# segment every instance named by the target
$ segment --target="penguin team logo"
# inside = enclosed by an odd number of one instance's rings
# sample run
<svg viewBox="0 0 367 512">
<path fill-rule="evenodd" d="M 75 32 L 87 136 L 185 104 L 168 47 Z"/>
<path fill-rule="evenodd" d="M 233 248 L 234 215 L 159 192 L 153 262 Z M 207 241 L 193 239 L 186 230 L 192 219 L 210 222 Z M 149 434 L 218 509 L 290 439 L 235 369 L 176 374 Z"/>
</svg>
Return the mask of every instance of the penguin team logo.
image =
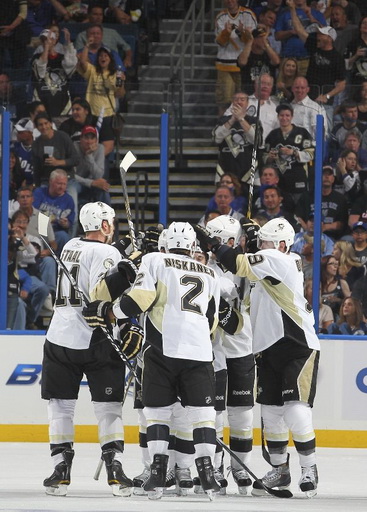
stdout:
<svg viewBox="0 0 367 512">
<path fill-rule="evenodd" d="M 212 403 L 212 398 L 210 396 L 206 396 L 208 397 L 205 397 L 205 401 L 207 405 L 208 404 Z"/>
<path fill-rule="evenodd" d="M 105 387 L 105 394 L 107 395 L 111 395 L 112 393 L 112 389 L 111 387 L 107 387 L 106 389 Z"/>
</svg>

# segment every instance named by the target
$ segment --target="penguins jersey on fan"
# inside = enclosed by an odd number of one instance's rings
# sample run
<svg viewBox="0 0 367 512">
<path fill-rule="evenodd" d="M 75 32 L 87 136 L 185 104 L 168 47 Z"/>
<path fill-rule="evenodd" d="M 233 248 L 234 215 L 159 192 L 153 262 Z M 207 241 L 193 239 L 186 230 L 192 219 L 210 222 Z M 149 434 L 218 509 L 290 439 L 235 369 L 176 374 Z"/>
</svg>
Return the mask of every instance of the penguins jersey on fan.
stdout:
<svg viewBox="0 0 367 512">
<path fill-rule="evenodd" d="M 237 358 L 246 356 L 252 353 L 252 336 L 250 318 L 248 314 L 241 308 L 239 294 L 239 289 L 241 278 L 235 276 L 230 272 L 226 271 L 214 260 L 210 259 L 208 265 L 218 276 L 220 280 L 220 295 L 234 307 L 242 313 L 243 317 L 243 325 L 240 331 L 233 335 L 228 334 L 222 328 L 218 327 L 215 333 L 215 337 L 214 350 L 216 358 L 218 358 L 217 350 L 219 341 L 226 358 Z"/>
<path fill-rule="evenodd" d="M 47 334 L 47 339 L 54 344 L 78 350 L 88 348 L 93 331 L 85 321 L 82 315 L 84 304 L 82 299 L 72 286 L 62 270 L 60 270 L 58 279 L 54 312 Z M 106 272 L 121 260 L 121 255 L 116 248 L 101 242 L 78 238 L 74 238 L 65 244 L 60 258 L 83 292 L 89 300 L 104 299 L 106 297 L 90 296 L 90 292 Z"/>
<path fill-rule="evenodd" d="M 304 278 L 300 256 L 294 253 L 286 254 L 274 249 L 263 249 L 254 254 L 247 254 L 236 256 L 237 275 L 248 277 L 252 285 L 250 296 L 250 314 L 253 338 L 253 353 L 259 353 L 285 337 L 313 349 L 320 350 L 320 344 L 314 328 L 314 317 L 312 308 L 303 295 L 303 284 Z"/>
<path fill-rule="evenodd" d="M 214 272 L 208 266 L 198 263 L 189 256 L 170 253 L 151 253 L 143 256 L 137 277 L 130 291 L 121 298 L 120 305 L 114 305 L 113 310 L 116 317 L 120 319 L 124 315 L 134 317 L 147 310 L 145 320 L 146 338 L 150 344 L 159 348 L 165 356 L 175 358 L 199 361 L 213 361 L 210 333 L 217 325 L 220 294 L 219 282 Z"/>
</svg>

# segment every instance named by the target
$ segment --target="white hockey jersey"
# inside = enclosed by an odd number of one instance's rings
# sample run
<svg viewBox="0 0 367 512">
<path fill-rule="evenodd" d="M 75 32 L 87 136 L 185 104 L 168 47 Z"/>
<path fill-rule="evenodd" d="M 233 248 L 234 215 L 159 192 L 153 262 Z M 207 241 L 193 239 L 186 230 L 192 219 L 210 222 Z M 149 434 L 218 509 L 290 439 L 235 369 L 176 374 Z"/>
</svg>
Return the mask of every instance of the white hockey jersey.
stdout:
<svg viewBox="0 0 367 512">
<path fill-rule="evenodd" d="M 294 253 L 286 254 L 274 249 L 265 249 L 253 254 L 238 255 L 236 259 L 237 275 L 249 278 L 253 285 L 250 295 L 250 314 L 253 337 L 253 352 L 258 353 L 269 347 L 285 336 L 312 349 L 319 350 L 320 344 L 314 328 L 314 317 L 312 309 L 303 295 L 303 284 L 304 278 L 300 256 Z"/>
<path fill-rule="evenodd" d="M 54 344 L 78 350 L 88 348 L 93 331 L 85 321 L 82 312 L 84 305 L 79 293 L 74 290 L 68 279 L 61 269 L 58 279 L 54 312 L 47 334 L 47 339 Z M 61 254 L 61 259 L 72 276 L 88 299 L 92 300 L 89 294 L 96 284 L 107 271 L 121 260 L 121 254 L 115 247 L 96 241 L 78 238 L 74 238 L 66 243 Z M 93 300 L 99 298 L 93 296 Z"/>
<path fill-rule="evenodd" d="M 143 256 L 139 272 L 132 288 L 126 296 L 126 300 L 132 300 L 138 307 L 140 311 L 148 311 L 145 319 L 146 337 L 152 345 L 159 345 L 164 355 L 174 358 L 202 361 L 212 361 L 212 345 L 210 337 L 211 330 L 215 328 L 218 320 L 218 311 L 220 295 L 219 281 L 212 269 L 195 261 L 188 256 L 169 253 L 151 253 Z M 124 298 L 120 303 L 123 312 Z M 117 313 L 116 306 L 113 311 Z"/>
</svg>

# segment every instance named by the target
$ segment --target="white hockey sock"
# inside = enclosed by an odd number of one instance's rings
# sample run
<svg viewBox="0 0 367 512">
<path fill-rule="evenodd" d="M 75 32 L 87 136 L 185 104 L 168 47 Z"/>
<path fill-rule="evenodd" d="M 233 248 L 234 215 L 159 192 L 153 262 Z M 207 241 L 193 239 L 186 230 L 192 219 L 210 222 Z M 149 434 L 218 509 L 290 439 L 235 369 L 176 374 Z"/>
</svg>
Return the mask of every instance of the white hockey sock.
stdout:
<svg viewBox="0 0 367 512">
<path fill-rule="evenodd" d="M 120 402 L 93 402 L 94 409 L 98 424 L 98 433 L 100 445 L 102 447 L 106 444 L 115 441 L 119 441 L 124 439 L 123 431 L 122 412 L 122 407 Z"/>
</svg>

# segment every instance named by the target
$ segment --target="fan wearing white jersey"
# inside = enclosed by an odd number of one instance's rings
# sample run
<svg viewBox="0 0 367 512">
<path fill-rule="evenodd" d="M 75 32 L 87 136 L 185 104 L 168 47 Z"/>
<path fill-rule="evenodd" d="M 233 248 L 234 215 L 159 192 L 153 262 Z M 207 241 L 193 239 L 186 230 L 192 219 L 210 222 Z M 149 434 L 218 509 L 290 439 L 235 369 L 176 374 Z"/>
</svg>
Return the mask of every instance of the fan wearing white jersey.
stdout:
<svg viewBox="0 0 367 512">
<path fill-rule="evenodd" d="M 312 309 L 303 294 L 303 274 L 300 256 L 289 252 L 294 240 L 294 230 L 288 221 L 281 217 L 268 222 L 257 231 L 257 240 L 259 251 L 254 254 L 238 254 L 227 246 L 222 245 L 201 228 L 197 227 L 198 239 L 209 245 L 219 261 L 229 270 L 239 276 L 247 277 L 252 283 L 250 298 L 250 313 L 253 336 L 253 350 L 257 357 L 258 369 L 257 400 L 260 404 L 272 469 L 262 479 L 264 484 L 270 487 L 287 488 L 291 482 L 287 449 L 290 429 L 298 455 L 301 467 L 300 489 L 308 496 L 316 495 L 318 480 L 315 449 L 315 436 L 312 419 L 312 408 L 315 395 L 320 349 L 319 341 L 313 326 L 314 320 Z M 250 223 L 243 226 L 246 233 L 250 234 L 254 242 L 254 225 Z M 257 495 L 264 494 L 258 483 L 254 481 L 252 494 Z"/>
<path fill-rule="evenodd" d="M 173 222 L 167 229 L 167 253 L 152 253 L 143 256 L 140 268 L 132 289 L 107 313 L 121 319 L 145 312 L 146 347 L 143 356 L 142 398 L 147 425 L 147 438 L 149 454 L 151 459 L 150 476 L 144 486 L 149 498 L 155 499 L 162 496 L 167 472 L 169 435 L 172 412 L 178 396 L 188 412 L 188 421 L 192 422 L 196 456 L 195 460 L 202 486 L 211 498 L 213 491 L 219 491 L 219 487 L 215 480 L 212 462 L 216 443 L 214 402 L 215 398 L 211 333 L 217 326 L 220 288 L 218 280 L 212 269 L 192 259 L 196 243 L 196 234 L 191 225 L 184 222 Z M 85 317 L 93 321 L 93 303 L 85 311 Z"/>
<path fill-rule="evenodd" d="M 112 486 L 113 495 L 127 495 L 131 493 L 132 481 L 125 476 L 121 465 L 124 446 L 121 402 L 124 394 L 125 365 L 106 337 L 101 329 L 94 330 L 87 324 L 82 315 L 83 299 L 71 284 L 62 268 L 58 275 L 57 293 L 54 312 L 47 334 L 44 349 L 42 377 L 42 398 L 48 400 L 49 431 L 51 454 L 55 472 L 43 481 L 47 494 L 65 495 L 70 481 L 71 466 L 74 455 L 73 445 L 74 439 L 74 412 L 80 384 L 84 373 L 87 378 L 96 417 L 98 421 L 98 432 L 102 453 L 106 466 L 108 483 Z M 99 298 L 112 300 L 118 297 L 129 285 L 121 255 L 118 250 L 110 245 L 114 232 L 115 211 L 109 206 L 101 202 L 84 204 L 80 212 L 80 222 L 85 233 L 84 237 L 71 239 L 64 247 L 60 258 L 80 289 L 88 300 Z M 119 265 L 118 277 L 103 286 L 103 294 L 92 293 L 93 288 L 99 290 L 98 282 L 114 265 Z"/>
<path fill-rule="evenodd" d="M 216 330 L 213 346 L 214 350 L 215 361 L 224 361 L 226 371 L 220 368 L 216 373 L 219 378 L 218 387 L 223 384 L 221 376 L 224 372 L 224 389 L 217 389 L 217 397 L 223 397 L 223 405 L 216 403 L 217 417 L 217 434 L 220 438 L 219 426 L 223 432 L 223 411 L 226 405 L 230 430 L 229 437 L 231 450 L 247 465 L 249 464 L 252 450 L 252 440 L 255 369 L 255 363 L 252 351 L 252 337 L 250 319 L 241 304 L 242 300 L 239 295 L 241 288 L 241 278 L 234 275 L 223 267 L 213 253 L 208 264 L 220 278 L 221 288 L 221 297 L 229 302 L 240 311 L 243 318 L 242 327 L 239 332 L 230 335 L 220 327 Z M 228 215 L 222 215 L 208 222 L 206 228 L 212 237 L 216 238 L 222 243 L 234 248 L 238 246 L 242 230 L 239 221 Z M 231 463 L 232 474 L 241 494 L 247 494 L 251 481 L 246 471 L 232 458 Z M 216 456 L 216 477 L 223 487 L 227 482 L 224 478 L 221 466 L 221 457 Z M 222 448 L 217 446 L 217 454 L 221 455 Z"/>
</svg>

